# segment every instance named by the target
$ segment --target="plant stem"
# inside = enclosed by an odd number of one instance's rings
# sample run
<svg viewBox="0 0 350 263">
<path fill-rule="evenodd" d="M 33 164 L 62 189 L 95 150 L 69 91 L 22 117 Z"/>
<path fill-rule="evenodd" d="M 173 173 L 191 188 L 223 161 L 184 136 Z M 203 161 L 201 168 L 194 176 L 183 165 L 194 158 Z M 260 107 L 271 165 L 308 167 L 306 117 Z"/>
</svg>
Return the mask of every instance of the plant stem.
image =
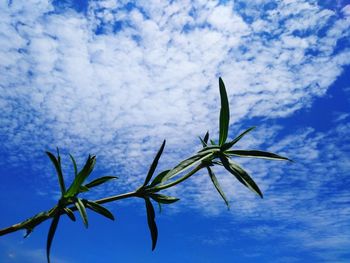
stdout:
<svg viewBox="0 0 350 263">
<path fill-rule="evenodd" d="M 4 235 L 24 229 L 30 231 L 43 222 L 53 217 L 58 211 L 58 205 L 56 205 L 48 211 L 39 213 L 32 217 L 19 223 L 15 224 L 11 226 L 0 230 L 0 236 Z M 195 168 L 185 175 L 178 179 L 172 182 L 152 188 L 152 192 L 157 192 L 169 188 L 178 184 L 184 181 L 190 177 L 204 167 L 203 163 L 201 163 L 195 167 Z M 95 203 L 102 204 L 115 201 L 132 197 L 141 197 L 142 193 L 135 191 L 126 193 L 112 196 L 100 199 L 94 201 Z M 69 207 L 72 211 L 76 211 L 78 209 L 74 206 Z M 60 213 L 62 214 L 65 212 L 61 211 Z"/>
<path fill-rule="evenodd" d="M 45 221 L 53 217 L 57 212 L 58 207 L 57 205 L 45 212 L 41 212 L 30 218 L 6 228 L 0 229 L 0 236 L 15 232 L 19 230 L 26 229 L 28 230 L 33 229 L 38 225 L 44 221 Z M 136 197 L 138 196 L 137 192 L 129 192 L 127 193 L 113 196 L 93 201 L 99 204 L 101 204 L 114 201 L 132 197 Z M 70 207 L 69 207 L 72 211 L 76 211 L 78 209 L 74 206 Z"/>
<path fill-rule="evenodd" d="M 123 194 L 113 196 L 100 199 L 93 201 L 99 204 L 101 204 L 115 201 L 127 198 L 133 197 L 137 197 L 138 195 L 136 191 L 132 191 L 134 192 L 130 192 Z"/>
<path fill-rule="evenodd" d="M 0 236 L 8 234 L 22 229 L 26 229 L 30 232 L 31 231 L 38 225 L 52 217 L 57 213 L 58 206 L 57 205 L 45 212 L 41 212 L 30 218 L 6 228 L 2 229 L 0 229 Z"/>
</svg>

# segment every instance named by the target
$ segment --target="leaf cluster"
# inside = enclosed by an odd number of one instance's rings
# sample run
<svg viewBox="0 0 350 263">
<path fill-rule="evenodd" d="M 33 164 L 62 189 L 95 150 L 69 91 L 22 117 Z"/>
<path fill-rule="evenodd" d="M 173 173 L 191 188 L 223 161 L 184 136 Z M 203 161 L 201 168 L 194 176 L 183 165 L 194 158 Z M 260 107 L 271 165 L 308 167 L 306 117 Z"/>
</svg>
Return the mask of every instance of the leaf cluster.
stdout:
<svg viewBox="0 0 350 263">
<path fill-rule="evenodd" d="M 66 189 L 65 183 L 63 175 L 59 150 L 57 148 L 57 157 L 52 153 L 47 151 L 46 153 L 50 159 L 55 168 L 61 192 L 61 197 L 58 201 L 57 206 L 52 211 L 52 221 L 48 233 L 46 250 L 47 260 L 50 263 L 50 251 L 52 242 L 61 216 L 65 214 L 75 223 L 76 219 L 73 210 L 78 210 L 86 229 L 88 226 L 88 218 L 86 209 L 89 209 L 114 221 L 114 216 L 109 210 L 97 203 L 91 200 L 87 200 L 79 197 L 80 192 L 81 193 L 90 191 L 90 189 L 103 184 L 118 177 L 112 176 L 104 176 L 84 184 L 86 180 L 93 171 L 96 161 L 96 157 L 89 155 L 82 169 L 79 172 L 74 157 L 70 155 L 74 170 L 74 179 L 73 181 L 67 190 Z"/>
<path fill-rule="evenodd" d="M 161 172 L 151 181 L 152 177 L 154 173 L 165 146 L 165 140 L 164 140 L 151 165 L 143 185 L 137 190 L 141 197 L 145 199 L 147 218 L 152 240 L 152 250 L 156 247 L 158 232 L 155 220 L 154 208 L 150 200 L 150 198 L 157 202 L 161 207 L 161 204 L 170 204 L 179 200 L 178 198 L 164 195 L 156 194 L 156 192 L 175 186 L 188 178 L 201 169 L 205 168 L 215 188 L 224 201 L 228 209 L 230 207 L 228 199 L 223 191 L 213 170 L 213 165 L 222 166 L 242 184 L 263 199 L 263 193 L 250 175 L 237 163 L 232 160 L 232 157 L 245 157 L 262 158 L 274 160 L 291 160 L 287 158 L 273 153 L 257 150 L 248 150 L 232 149 L 238 141 L 239 141 L 247 134 L 252 131 L 255 127 L 249 128 L 233 139 L 228 141 L 230 113 L 227 92 L 223 80 L 219 77 L 219 85 L 221 105 L 219 120 L 219 138 L 217 143 L 213 140 L 209 140 L 209 132 L 206 132 L 204 138 L 199 137 L 203 147 L 197 153 L 181 162 L 172 169 Z M 183 172 L 193 167 L 197 167 L 188 173 L 183 175 Z M 178 175 L 182 175 L 179 178 L 175 179 Z"/>
<path fill-rule="evenodd" d="M 143 199 L 145 204 L 147 221 L 152 241 L 152 251 L 156 247 L 158 236 L 158 230 L 155 218 L 155 210 L 152 202 L 157 202 L 161 211 L 162 205 L 177 202 L 179 198 L 162 194 L 159 192 L 175 186 L 188 179 L 202 169 L 206 170 L 213 185 L 229 209 L 229 201 L 222 189 L 218 179 L 214 172 L 214 166 L 224 167 L 228 173 L 232 175 L 242 184 L 263 199 L 262 192 L 254 180 L 233 158 L 238 157 L 248 157 L 292 161 L 287 158 L 273 153 L 252 149 L 247 150 L 235 149 L 236 144 L 247 134 L 252 131 L 255 127 L 248 128 L 233 139 L 229 140 L 230 113 L 228 97 L 223 80 L 219 77 L 219 88 L 221 105 L 219 119 L 219 137 L 217 142 L 209 138 L 209 132 L 206 132 L 203 138 L 199 137 L 202 147 L 193 155 L 182 161 L 172 168 L 155 174 L 161 156 L 165 147 L 166 141 L 164 140 L 154 158 L 145 177 L 143 184 L 135 191 L 119 195 L 112 196 L 93 201 L 82 198 L 81 194 L 89 191 L 118 177 L 113 176 L 104 176 L 86 183 L 86 181 L 93 171 L 97 157 L 89 155 L 82 169 L 78 170 L 74 157 L 70 155 L 75 177 L 67 189 L 62 170 L 60 153 L 57 148 L 57 157 L 50 152 L 46 152 L 56 171 L 61 194 L 56 206 L 47 212 L 40 213 L 31 218 L 4 230 L 0 230 L 0 235 L 23 229 L 27 230 L 27 236 L 35 226 L 48 219 L 52 219 L 48 233 L 46 250 L 48 263 L 50 263 L 50 251 L 53 239 L 61 216 L 66 215 L 73 221 L 77 221 L 74 212 L 78 211 L 86 228 L 88 227 L 87 208 L 109 219 L 114 220 L 114 215 L 101 204 L 111 202 L 126 198 L 135 197 Z"/>
</svg>

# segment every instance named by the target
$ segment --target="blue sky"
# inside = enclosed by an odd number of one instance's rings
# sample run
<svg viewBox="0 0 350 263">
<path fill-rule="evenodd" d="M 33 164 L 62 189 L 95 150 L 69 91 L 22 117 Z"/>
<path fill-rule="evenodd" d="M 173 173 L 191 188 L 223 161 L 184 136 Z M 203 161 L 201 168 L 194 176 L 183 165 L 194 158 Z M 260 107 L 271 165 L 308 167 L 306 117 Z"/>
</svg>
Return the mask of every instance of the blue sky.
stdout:
<svg viewBox="0 0 350 263">
<path fill-rule="evenodd" d="M 117 181 L 92 193 L 91 199 L 132 190 L 140 185 L 163 139 L 167 138 L 167 145 L 159 166 L 160 170 L 172 167 L 201 147 L 197 138 L 208 131 L 217 136 L 219 107 L 218 75 L 224 79 L 229 97 L 231 110 L 230 137 L 253 125 L 258 127 L 236 147 L 274 151 L 293 159 L 295 163 L 273 162 L 265 160 L 238 160 L 252 175 L 264 193 L 262 200 L 237 183 L 233 177 L 222 170 L 216 170 L 218 178 L 231 203 L 231 210 L 227 210 L 206 174 L 200 173 L 167 193 L 182 198 L 178 203 L 164 207 L 162 213 L 156 215 L 160 234 L 156 250 L 152 253 L 143 201 L 127 200 L 108 205 L 117 218 L 114 223 L 89 213 L 90 227 L 86 231 L 81 222 L 72 223 L 65 219 L 60 224 L 52 247 L 52 260 L 59 263 L 112 262 L 350 262 L 350 176 L 350 154 L 349 139 L 350 117 L 350 1 L 277 0 L 241 1 L 79 1 L 14 0 L 0 2 L 0 173 L 2 181 L 0 188 L 1 228 L 20 221 L 54 205 L 59 193 L 57 179 L 44 151 L 59 147 L 62 153 L 66 179 L 71 180 L 73 175 L 67 154 L 72 153 L 81 165 L 89 153 L 97 154 L 97 166 L 93 176 L 112 174 L 120 177 Z M 22 231 L 0 238 L 0 261 L 8 263 L 25 262 L 45 262 L 45 243 L 49 223 L 39 226 L 29 238 L 23 239 Z"/>
</svg>

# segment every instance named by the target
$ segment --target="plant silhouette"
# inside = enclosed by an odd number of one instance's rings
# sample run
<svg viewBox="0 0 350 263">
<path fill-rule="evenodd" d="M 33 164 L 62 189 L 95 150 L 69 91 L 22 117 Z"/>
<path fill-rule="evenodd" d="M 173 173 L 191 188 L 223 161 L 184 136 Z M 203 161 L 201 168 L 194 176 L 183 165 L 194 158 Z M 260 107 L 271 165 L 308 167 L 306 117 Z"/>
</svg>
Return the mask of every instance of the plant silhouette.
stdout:
<svg viewBox="0 0 350 263">
<path fill-rule="evenodd" d="M 176 203 L 180 198 L 160 194 L 161 191 L 175 186 L 188 179 L 202 169 L 206 169 L 211 180 L 215 188 L 229 209 L 229 202 L 223 191 L 213 170 L 214 166 L 222 166 L 242 184 L 263 199 L 263 195 L 258 186 L 251 177 L 242 167 L 232 160 L 232 157 L 249 157 L 291 161 L 290 159 L 273 153 L 257 150 L 246 150 L 234 149 L 235 144 L 240 140 L 248 133 L 252 131 L 255 127 L 249 128 L 232 140 L 228 140 L 229 122 L 230 115 L 229 104 L 225 86 L 223 80 L 219 77 L 219 86 L 221 105 L 219 120 L 219 137 L 217 142 L 210 139 L 208 131 L 203 138 L 199 138 L 203 147 L 192 156 L 180 162 L 171 169 L 163 171 L 154 176 L 157 166 L 166 144 L 164 140 L 153 161 L 142 185 L 134 191 L 107 197 L 97 200 L 88 200 L 80 196 L 92 188 L 100 186 L 118 178 L 114 176 L 104 176 L 87 183 L 85 182 L 93 171 L 96 161 L 96 157 L 89 155 L 82 169 L 79 171 L 74 157 L 70 155 L 74 170 L 74 180 L 68 188 L 65 183 L 61 165 L 61 158 L 58 148 L 56 156 L 50 152 L 45 152 L 48 156 L 55 168 L 61 192 L 61 196 L 54 207 L 47 211 L 39 213 L 24 221 L 0 230 L 0 235 L 5 235 L 20 230 L 26 230 L 26 238 L 38 225 L 47 220 L 51 220 L 51 224 L 48 232 L 46 251 L 48 263 L 50 263 L 50 253 L 51 247 L 61 216 L 68 216 L 72 221 L 76 221 L 76 217 L 74 213 L 77 211 L 87 229 L 88 225 L 87 208 L 111 220 L 114 220 L 114 216 L 109 210 L 102 206 L 105 203 L 117 201 L 123 199 L 135 197 L 144 199 L 145 203 L 147 219 L 152 242 L 152 251 L 156 247 L 158 235 L 158 231 L 155 218 L 155 213 L 152 201 L 157 202 L 159 205 Z"/>
</svg>

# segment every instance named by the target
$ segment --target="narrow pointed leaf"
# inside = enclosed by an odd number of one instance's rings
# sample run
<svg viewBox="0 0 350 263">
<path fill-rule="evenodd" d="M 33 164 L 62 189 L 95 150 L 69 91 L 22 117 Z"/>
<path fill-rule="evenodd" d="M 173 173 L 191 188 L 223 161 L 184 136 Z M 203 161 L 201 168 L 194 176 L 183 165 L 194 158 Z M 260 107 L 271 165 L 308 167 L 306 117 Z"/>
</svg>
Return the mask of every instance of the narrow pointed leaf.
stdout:
<svg viewBox="0 0 350 263">
<path fill-rule="evenodd" d="M 199 141 L 200 140 L 203 147 L 206 147 L 207 145 L 201 137 L 199 137 Z"/>
<path fill-rule="evenodd" d="M 85 187 L 86 187 L 90 188 L 95 187 L 104 183 L 111 180 L 119 178 L 115 176 L 104 176 L 99 178 L 98 178 L 86 184 Z"/>
<path fill-rule="evenodd" d="M 239 181 L 247 187 L 248 187 L 248 186 L 244 180 L 233 171 L 232 170 L 230 166 L 230 163 L 228 158 L 224 155 L 220 155 L 219 157 L 223 165 L 227 171 L 228 171 L 235 176 L 238 181 Z"/>
<path fill-rule="evenodd" d="M 84 224 L 87 229 L 88 227 L 88 220 L 86 210 L 84 205 L 80 198 L 77 198 L 75 204 L 75 205 L 77 208 L 80 214 Z"/>
<path fill-rule="evenodd" d="M 146 207 L 147 216 L 147 220 L 151 236 L 152 242 L 152 252 L 155 248 L 157 243 L 158 234 L 158 231 L 155 220 L 155 214 L 153 206 L 149 198 L 144 198 Z"/>
<path fill-rule="evenodd" d="M 161 182 L 164 182 L 172 178 L 178 174 L 198 164 L 212 155 L 212 152 L 208 152 L 210 153 L 199 153 L 183 161 L 176 166 L 166 174 L 163 178 Z"/>
<path fill-rule="evenodd" d="M 74 173 L 75 177 L 76 177 L 78 173 L 77 166 L 76 162 L 74 158 L 70 153 L 69 155 L 73 164 L 74 169 Z"/>
<path fill-rule="evenodd" d="M 94 168 L 95 163 L 96 161 L 96 157 L 94 156 L 90 156 L 90 154 L 83 168 L 77 175 L 74 180 L 72 184 L 67 191 L 65 195 L 65 197 L 72 197 L 78 194 L 80 189 L 80 188 L 85 180 L 91 173 Z"/>
<path fill-rule="evenodd" d="M 212 182 L 213 182 L 214 185 L 216 189 L 220 195 L 223 199 L 228 209 L 230 208 L 229 202 L 228 201 L 218 181 L 214 173 L 210 167 L 207 167 L 208 172 Z"/>
<path fill-rule="evenodd" d="M 76 218 L 72 210 L 67 207 L 63 208 L 63 209 L 67 215 L 72 221 L 76 221 Z"/>
<path fill-rule="evenodd" d="M 166 170 L 157 175 L 151 183 L 150 186 L 151 187 L 155 186 L 162 182 L 163 179 L 170 170 Z"/>
<path fill-rule="evenodd" d="M 202 148 L 202 149 L 198 151 L 198 153 L 202 153 L 207 151 L 210 150 L 220 150 L 220 146 L 214 145 L 210 146 L 206 146 Z"/>
<path fill-rule="evenodd" d="M 216 145 L 215 141 L 211 139 L 210 140 L 211 145 L 214 145 L 212 146 Z"/>
<path fill-rule="evenodd" d="M 81 187 L 80 185 L 79 193 L 88 192 L 90 189 L 87 187 L 83 185 Z"/>
<path fill-rule="evenodd" d="M 55 167 L 59 182 L 60 188 L 62 194 L 63 196 L 66 191 L 65 184 L 64 185 L 64 180 L 60 163 L 60 158 L 58 154 L 58 159 L 50 152 L 46 151 L 46 153 Z"/>
<path fill-rule="evenodd" d="M 263 151 L 255 150 L 230 150 L 232 151 L 227 151 L 224 153 L 231 155 L 242 157 L 262 158 L 266 159 L 279 160 L 284 160 L 293 161 L 285 157 L 272 153 Z"/>
<path fill-rule="evenodd" d="M 220 158 L 223 164 L 226 169 L 227 170 L 236 177 L 236 179 L 252 191 L 258 195 L 263 199 L 263 195 L 261 191 L 257 185 L 254 181 L 245 170 L 242 169 L 238 164 L 234 163 L 228 159 L 225 155 L 220 155 Z"/>
<path fill-rule="evenodd" d="M 160 194 L 150 194 L 150 197 L 157 202 L 163 204 L 170 204 L 175 202 L 179 200 L 180 200 L 180 199 L 173 197 Z"/>
<path fill-rule="evenodd" d="M 263 195 L 261 191 L 258 186 L 246 171 L 237 164 L 231 161 L 230 160 L 230 165 L 231 169 L 243 179 L 248 187 L 248 188 L 254 192 L 262 198 L 263 198 Z"/>
<path fill-rule="evenodd" d="M 209 136 L 209 132 L 207 131 L 203 139 L 200 137 L 199 138 L 201 142 L 203 147 L 206 147 L 208 142 Z"/>
<path fill-rule="evenodd" d="M 166 140 L 164 140 L 158 152 L 151 165 L 145 180 L 143 186 L 146 186 L 151 179 L 158 164 L 158 162 L 163 151 L 165 146 Z"/>
<path fill-rule="evenodd" d="M 219 81 L 220 96 L 221 102 L 220 116 L 219 125 L 219 144 L 220 146 L 225 143 L 225 142 L 227 138 L 229 126 L 229 116 L 230 118 L 229 105 L 227 95 L 224 83 L 220 76 Z"/>
<path fill-rule="evenodd" d="M 226 143 L 221 146 L 221 150 L 224 151 L 230 148 L 235 144 L 245 135 L 257 127 L 251 127 L 249 128 L 242 133 L 233 140 L 227 143 Z"/>
<path fill-rule="evenodd" d="M 208 143 L 209 135 L 209 131 L 207 131 L 205 135 L 203 140 L 205 143 L 206 145 Z"/>
<path fill-rule="evenodd" d="M 47 238 L 47 242 L 46 251 L 47 259 L 48 263 L 50 263 L 50 251 L 52 243 L 57 227 L 59 221 L 60 215 L 58 212 L 53 218 L 50 226 Z"/>
<path fill-rule="evenodd" d="M 109 210 L 95 202 L 86 200 L 85 205 L 86 203 L 86 207 L 108 218 L 112 220 L 115 220 L 114 216 Z"/>
</svg>

